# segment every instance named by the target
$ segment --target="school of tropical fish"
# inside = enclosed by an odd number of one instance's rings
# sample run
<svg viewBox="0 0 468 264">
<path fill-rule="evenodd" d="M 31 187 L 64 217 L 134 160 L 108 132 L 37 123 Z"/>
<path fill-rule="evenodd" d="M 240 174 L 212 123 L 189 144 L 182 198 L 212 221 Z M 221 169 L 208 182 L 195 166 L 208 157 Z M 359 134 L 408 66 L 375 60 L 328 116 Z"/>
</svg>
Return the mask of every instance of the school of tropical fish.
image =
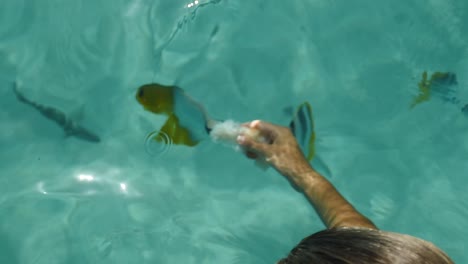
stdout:
<svg viewBox="0 0 468 264">
<path fill-rule="evenodd" d="M 163 144 L 183 145 L 192 147 L 208 137 L 214 126 L 223 121 L 212 119 L 203 106 L 203 105 L 191 98 L 181 87 L 153 83 L 140 86 L 137 90 L 136 99 L 146 110 L 159 115 L 164 115 L 168 118 L 158 132 L 152 139 Z M 455 95 L 457 82 L 456 75 L 450 72 L 435 72 L 428 78 L 428 73 L 424 70 L 421 80 L 418 84 L 419 93 L 413 100 L 410 106 L 411 110 L 420 104 L 428 101 L 434 96 L 456 105 L 460 105 L 460 101 Z M 99 136 L 87 129 L 58 109 L 29 100 L 18 89 L 18 84 L 14 83 L 13 90 L 18 100 L 23 103 L 32 107 L 38 111 L 45 117 L 57 123 L 64 131 L 66 136 L 71 136 L 94 143 L 100 142 Z M 289 126 L 308 160 L 311 161 L 315 155 L 315 141 L 316 137 L 311 106 L 307 101 L 297 107 L 293 113 Z M 468 115 L 468 103 L 460 108 L 464 114 Z"/>
</svg>

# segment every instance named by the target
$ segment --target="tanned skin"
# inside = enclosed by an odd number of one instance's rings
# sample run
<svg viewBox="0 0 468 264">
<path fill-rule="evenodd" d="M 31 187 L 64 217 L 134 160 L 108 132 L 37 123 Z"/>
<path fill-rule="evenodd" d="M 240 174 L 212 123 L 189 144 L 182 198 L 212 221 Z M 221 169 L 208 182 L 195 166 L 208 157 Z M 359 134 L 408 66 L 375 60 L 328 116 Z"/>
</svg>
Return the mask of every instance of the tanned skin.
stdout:
<svg viewBox="0 0 468 264">
<path fill-rule="evenodd" d="M 358 212 L 335 188 L 329 181 L 312 168 L 302 152 L 294 136 L 289 128 L 257 120 L 247 123 L 243 125 L 259 131 L 260 135 L 265 139 L 260 142 L 246 134 L 240 134 L 237 140 L 239 145 L 244 148 L 248 157 L 255 159 L 263 159 L 289 180 L 294 186 L 306 196 L 317 212 L 323 222 L 327 228 L 350 227 L 357 227 L 374 229 L 378 229 L 370 220 Z"/>
</svg>

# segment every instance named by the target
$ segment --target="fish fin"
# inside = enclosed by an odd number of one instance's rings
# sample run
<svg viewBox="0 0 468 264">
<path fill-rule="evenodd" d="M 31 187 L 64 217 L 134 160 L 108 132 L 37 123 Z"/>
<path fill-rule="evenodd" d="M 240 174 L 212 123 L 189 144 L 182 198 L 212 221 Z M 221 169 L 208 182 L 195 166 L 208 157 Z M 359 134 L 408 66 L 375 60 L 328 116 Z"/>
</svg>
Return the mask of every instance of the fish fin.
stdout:
<svg viewBox="0 0 468 264">
<path fill-rule="evenodd" d="M 74 136 L 75 132 L 74 127 L 76 124 L 69 119 L 66 119 L 63 124 L 63 129 L 65 137 L 66 138 L 73 136 Z"/>
<path fill-rule="evenodd" d="M 314 157 L 315 153 L 315 133 L 312 112 L 312 107 L 308 102 L 304 102 L 298 107 L 289 125 L 289 126 L 307 159 L 307 160 L 311 161 Z"/>
<path fill-rule="evenodd" d="M 180 126 L 178 118 L 175 114 L 170 114 L 168 119 L 160 130 L 164 134 L 168 136 L 173 144 L 180 145 L 194 146 L 198 144 L 199 141 L 193 139 L 190 132 L 187 128 Z M 157 137 L 154 139 L 161 143 L 162 137 Z"/>
<path fill-rule="evenodd" d="M 413 100 L 412 104 L 410 106 L 411 109 L 415 107 L 417 105 L 421 103 L 425 102 L 429 100 L 431 96 L 430 90 L 431 82 L 427 77 L 427 73 L 425 70 L 422 75 L 422 80 L 418 83 L 419 93 Z"/>
</svg>

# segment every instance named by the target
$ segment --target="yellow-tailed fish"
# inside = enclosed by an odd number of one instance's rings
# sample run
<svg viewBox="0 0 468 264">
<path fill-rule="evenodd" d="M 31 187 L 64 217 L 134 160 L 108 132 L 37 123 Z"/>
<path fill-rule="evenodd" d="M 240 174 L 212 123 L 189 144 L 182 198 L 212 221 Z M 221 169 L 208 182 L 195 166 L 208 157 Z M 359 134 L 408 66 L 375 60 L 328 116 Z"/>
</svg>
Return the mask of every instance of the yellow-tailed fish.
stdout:
<svg viewBox="0 0 468 264">
<path fill-rule="evenodd" d="M 312 163 L 313 167 L 324 175 L 328 177 L 332 176 L 331 170 L 320 156 L 321 155 L 316 154 L 315 145 L 316 135 L 313 118 L 312 109 L 311 105 L 307 101 L 298 106 L 289 125 L 301 149 L 308 161 Z"/>
<path fill-rule="evenodd" d="M 299 105 L 289 125 L 296 139 L 304 154 L 309 161 L 313 159 L 315 154 L 315 134 L 313 118 L 312 113 L 312 107 L 307 101 Z"/>
<path fill-rule="evenodd" d="M 424 102 L 428 101 L 434 93 L 436 94 L 444 100 L 453 102 L 458 103 L 456 98 L 451 96 L 450 93 L 453 92 L 449 87 L 457 84 L 456 77 L 455 73 L 445 72 L 434 72 L 429 79 L 426 70 L 422 74 L 422 80 L 418 83 L 419 93 L 417 97 L 415 97 L 409 108 L 413 108 L 417 105 Z"/>
<path fill-rule="evenodd" d="M 192 146 L 196 145 L 207 136 L 216 121 L 210 119 L 202 105 L 199 104 L 186 94 L 181 88 L 174 86 L 167 86 L 154 83 L 144 85 L 139 88 L 136 94 L 137 101 L 147 110 L 157 114 L 162 114 L 168 116 L 167 120 L 159 131 L 171 138 L 173 144 Z M 156 136 L 155 140 L 162 140 Z"/>
</svg>

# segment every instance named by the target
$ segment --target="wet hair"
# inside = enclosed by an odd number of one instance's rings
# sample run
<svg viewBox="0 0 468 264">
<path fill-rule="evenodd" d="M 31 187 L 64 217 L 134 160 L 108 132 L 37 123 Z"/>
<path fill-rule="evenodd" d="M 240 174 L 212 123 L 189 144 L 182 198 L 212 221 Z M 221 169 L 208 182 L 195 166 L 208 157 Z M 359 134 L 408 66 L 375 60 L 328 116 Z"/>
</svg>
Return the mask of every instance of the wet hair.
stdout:
<svg viewBox="0 0 468 264">
<path fill-rule="evenodd" d="M 311 264 L 315 263 L 326 264 L 352 264 L 356 263 L 363 264 L 386 264 L 390 263 L 409 264 L 435 263 L 439 264 L 450 263 L 454 263 L 444 252 L 431 243 L 408 235 L 400 234 L 365 228 L 336 228 L 318 232 L 304 239 L 291 251 L 287 257 L 279 261 L 278 264 Z"/>
</svg>

